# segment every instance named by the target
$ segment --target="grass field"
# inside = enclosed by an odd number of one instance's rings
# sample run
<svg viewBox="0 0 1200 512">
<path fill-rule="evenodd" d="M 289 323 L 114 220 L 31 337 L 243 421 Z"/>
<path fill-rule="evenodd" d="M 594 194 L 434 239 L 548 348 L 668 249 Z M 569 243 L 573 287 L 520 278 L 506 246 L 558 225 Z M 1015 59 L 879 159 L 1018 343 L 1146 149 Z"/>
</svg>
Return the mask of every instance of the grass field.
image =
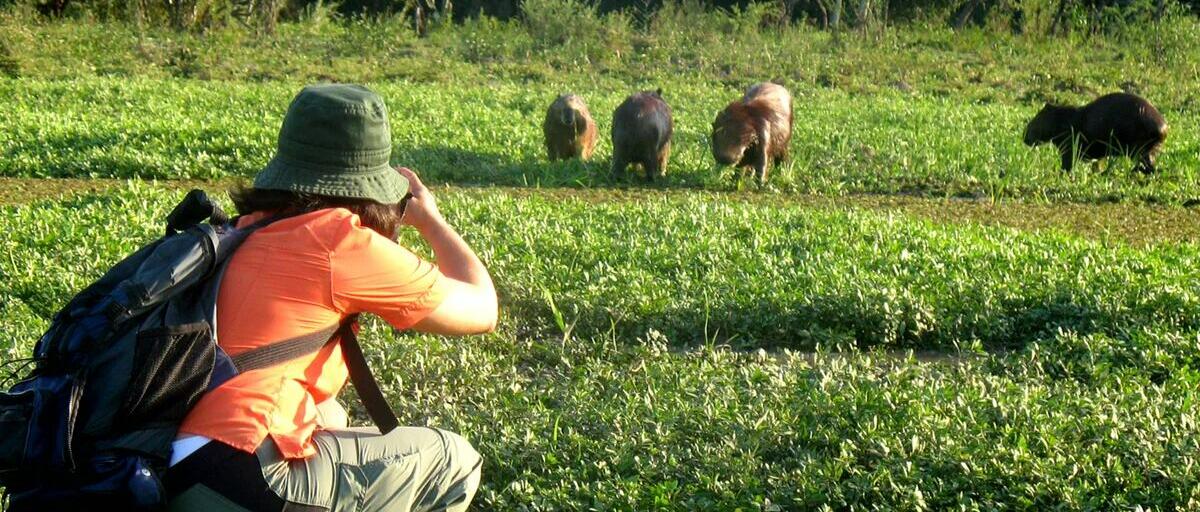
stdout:
<svg viewBox="0 0 1200 512">
<path fill-rule="evenodd" d="M 231 29 L 209 34 L 138 33 L 128 26 L 78 22 L 24 25 L 19 13 L 0 11 L 0 33 L 18 62 L 18 76 L 0 80 L 0 360 L 25 356 L 58 307 L 108 266 L 161 231 L 161 219 L 188 186 L 217 191 L 253 174 L 269 158 L 282 113 L 299 85 L 322 75 L 368 82 L 385 96 L 391 111 L 396 160 L 435 182 L 441 208 L 488 264 L 501 295 L 502 323 L 494 335 L 461 339 L 398 333 L 370 320 L 362 337 L 393 407 L 407 423 L 439 426 L 464 433 L 486 457 L 478 508 L 485 510 L 998 510 L 1186 510 L 1200 507 L 1200 396 L 1200 214 L 1185 205 L 1200 197 L 1200 106 L 1197 102 L 1197 22 L 1176 18 L 1149 37 L 1126 34 L 1049 40 L 911 26 L 875 35 L 850 34 L 838 44 L 812 29 L 756 30 L 741 15 L 693 19 L 714 31 L 691 40 L 598 17 L 601 28 L 627 38 L 566 40 L 555 52 L 529 24 L 480 20 L 438 30 L 427 40 L 381 33 L 387 22 L 354 21 L 284 25 L 277 37 L 256 39 Z M 1158 176 L 1139 177 L 1121 160 L 1108 170 L 1058 173 L 1053 150 L 1020 145 L 1023 123 L 1047 99 L 1081 100 L 1126 84 L 1154 99 L 1172 126 Z M 582 93 L 605 134 L 612 110 L 630 90 L 661 85 L 676 112 L 677 134 L 668 180 L 655 186 L 607 177 L 607 136 L 592 162 L 544 163 L 539 126 L 546 105 L 563 89 Z M 798 99 L 793 155 L 762 192 L 712 167 L 706 131 L 716 111 L 753 80 L 783 76 Z M 757 61 L 716 43 L 723 38 L 778 47 Z M 659 29 L 694 18 L 677 12 L 652 21 Z M 411 232 L 401 242 L 426 251 Z"/>
<path fill-rule="evenodd" d="M 1057 152 L 1047 146 L 1032 150 L 1021 144 L 1022 129 L 1037 108 L 998 104 L 967 104 L 948 98 L 914 98 L 894 92 L 865 96 L 821 89 L 796 91 L 797 110 L 790 161 L 774 171 L 772 186 L 781 191 L 837 195 L 862 192 L 1087 202 L 1130 201 L 1178 204 L 1198 200 L 1200 136 L 1186 127 L 1200 125 L 1195 109 L 1166 113 L 1175 130 L 1160 160 L 1162 173 L 1145 178 L 1130 171 L 1132 164 L 1122 158 L 1096 173 L 1083 166 L 1071 174 L 1059 172 Z M 162 79 L 95 78 L 66 81 L 0 80 L 0 99 L 14 107 L 0 110 L 0 121 L 9 129 L 0 146 L 8 157 L 0 165 L 0 175 L 14 177 L 214 178 L 252 175 L 272 153 L 279 115 L 297 88 L 291 83 L 245 84 L 214 88 L 211 83 Z M 494 84 L 449 88 L 437 84 L 377 84 L 389 102 L 394 125 L 395 160 L 425 172 L 434 183 L 551 187 L 591 187 L 640 182 L 636 179 L 612 182 L 606 168 L 611 150 L 606 138 L 613 110 L 632 89 L 574 90 L 586 96 L 604 137 L 592 162 L 546 163 L 539 125 L 550 100 L 567 87 L 561 84 Z M 707 143 L 714 114 L 741 92 L 731 88 L 681 82 L 662 84 L 673 107 L 676 129 L 666 187 L 733 189 L 732 170 L 715 168 Z"/>
</svg>

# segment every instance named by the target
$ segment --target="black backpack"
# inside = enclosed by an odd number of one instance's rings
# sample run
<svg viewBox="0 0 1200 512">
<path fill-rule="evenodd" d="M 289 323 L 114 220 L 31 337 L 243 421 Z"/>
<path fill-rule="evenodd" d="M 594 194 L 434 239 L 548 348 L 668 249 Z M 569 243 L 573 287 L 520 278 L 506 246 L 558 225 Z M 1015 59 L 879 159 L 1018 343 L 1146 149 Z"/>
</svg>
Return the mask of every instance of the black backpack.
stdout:
<svg viewBox="0 0 1200 512">
<path fill-rule="evenodd" d="M 159 510 L 167 500 L 160 477 L 165 471 L 178 425 L 202 395 L 241 372 L 270 366 L 314 352 L 333 340 L 340 340 L 352 381 L 371 418 L 385 434 L 399 424 L 369 371 L 352 329 L 354 318 L 293 340 L 284 340 L 230 358 L 217 345 L 214 332 L 217 290 L 229 255 L 254 231 L 284 216 L 278 215 L 239 229 L 202 191 L 194 190 L 168 215 L 166 235 L 128 256 L 67 303 L 35 346 L 30 373 L 0 396 L 0 477 L 11 512 L 30 510 Z"/>
</svg>

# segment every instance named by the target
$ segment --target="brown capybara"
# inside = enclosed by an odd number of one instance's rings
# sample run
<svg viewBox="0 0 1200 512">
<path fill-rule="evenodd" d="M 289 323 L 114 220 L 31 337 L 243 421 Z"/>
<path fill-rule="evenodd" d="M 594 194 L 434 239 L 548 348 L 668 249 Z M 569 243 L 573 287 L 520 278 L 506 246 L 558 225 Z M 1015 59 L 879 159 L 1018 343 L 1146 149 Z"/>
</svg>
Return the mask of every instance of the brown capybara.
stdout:
<svg viewBox="0 0 1200 512">
<path fill-rule="evenodd" d="M 543 129 L 548 158 L 554 160 L 576 158 L 587 159 L 591 157 L 596 143 L 597 128 L 583 99 L 575 94 L 565 94 L 558 97 L 549 107 L 543 125 Z"/>
<path fill-rule="evenodd" d="M 611 172 L 614 178 L 618 178 L 630 164 L 641 164 L 649 181 L 665 175 L 670 151 L 670 144 L 673 133 L 673 124 L 671 110 L 662 97 L 662 90 L 638 92 L 628 97 L 614 112 L 612 131 L 613 155 Z"/>
<path fill-rule="evenodd" d="M 749 88 L 742 99 L 731 103 L 719 113 L 712 126 L 711 148 L 714 158 L 719 164 L 753 168 L 757 179 L 761 185 L 767 179 L 767 167 L 773 162 L 778 163 L 787 159 L 792 130 L 793 115 L 790 92 L 778 84 L 768 82 L 754 85 Z"/>
<path fill-rule="evenodd" d="M 1147 174 L 1155 171 L 1154 160 L 1160 145 L 1166 138 L 1168 127 L 1160 113 L 1145 99 L 1133 94 L 1123 93 L 1112 93 L 1103 96 L 1082 107 L 1063 106 L 1048 104 L 1029 122 L 1024 134 L 1024 143 L 1030 147 L 1048 142 L 1053 143 L 1060 153 L 1062 171 L 1072 170 L 1076 155 L 1085 160 L 1101 159 L 1115 154 L 1127 156 L 1137 161 L 1135 169 Z"/>
</svg>

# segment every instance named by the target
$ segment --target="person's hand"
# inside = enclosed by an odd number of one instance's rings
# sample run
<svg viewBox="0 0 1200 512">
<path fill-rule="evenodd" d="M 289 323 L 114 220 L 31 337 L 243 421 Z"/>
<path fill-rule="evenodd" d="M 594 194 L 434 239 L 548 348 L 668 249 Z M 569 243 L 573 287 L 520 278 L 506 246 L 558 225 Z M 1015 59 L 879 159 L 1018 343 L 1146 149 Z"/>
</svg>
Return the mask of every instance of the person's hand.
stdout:
<svg viewBox="0 0 1200 512">
<path fill-rule="evenodd" d="M 411 198 L 407 201 L 401 222 L 413 227 L 420 232 L 444 222 L 433 195 L 421 181 L 414 171 L 404 167 L 400 167 L 396 170 L 409 181 Z"/>
</svg>

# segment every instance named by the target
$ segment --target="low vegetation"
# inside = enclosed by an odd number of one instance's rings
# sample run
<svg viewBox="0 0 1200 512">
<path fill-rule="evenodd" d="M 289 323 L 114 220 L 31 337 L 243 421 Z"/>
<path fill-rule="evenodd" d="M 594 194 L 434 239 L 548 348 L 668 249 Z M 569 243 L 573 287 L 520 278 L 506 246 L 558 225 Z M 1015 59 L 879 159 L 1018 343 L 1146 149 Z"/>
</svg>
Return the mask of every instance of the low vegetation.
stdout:
<svg viewBox="0 0 1200 512">
<path fill-rule="evenodd" d="M 727 510 L 736 507 L 878 506 L 887 508 L 1112 507 L 1140 504 L 1188 507 L 1196 497 L 1194 410 L 1198 352 L 1194 245 L 1177 244 L 1142 250 L 1051 234 L 1030 235 L 1000 228 L 947 227 L 903 216 L 810 208 L 712 203 L 708 194 L 676 194 L 629 209 L 628 204 L 519 198 L 498 191 L 443 191 L 443 207 L 491 266 L 502 294 L 503 326 L 497 335 L 469 341 L 394 334 L 373 323 L 367 338 L 393 404 L 408 422 L 435 424 L 467 432 L 490 461 L 481 504 L 494 509 L 658 508 Z M 0 209 L 0 243 L 12 257 L 0 262 L 4 282 L 2 334 L 10 357 L 25 354 L 58 305 L 127 251 L 160 232 L 160 220 L 180 193 L 136 184 L 101 194 Z M 843 352 L 853 346 L 904 347 L 983 354 L 941 363 L 921 363 L 874 352 Z M 814 348 L 825 347 L 814 356 L 757 347 Z"/>
<path fill-rule="evenodd" d="M 1093 202 L 1126 201 L 1178 204 L 1194 202 L 1200 177 L 1200 133 L 1185 128 L 1200 124 L 1197 110 L 1163 108 L 1174 128 L 1159 161 L 1161 173 L 1145 177 L 1131 171 L 1133 162 L 1117 158 L 1097 170 L 1082 166 L 1072 173 L 1059 172 L 1057 153 L 1048 147 L 1030 149 L 1021 144 L 1020 133 L 1037 108 L 1002 103 L 978 104 L 947 98 L 907 95 L 896 91 L 862 96 L 820 88 L 796 91 L 796 119 L 790 161 L 772 173 L 772 187 L 781 191 L 838 195 L 859 192 Z M 211 83 L 162 79 L 87 78 L 67 81 L 27 79 L 0 81 L 0 123 L 8 128 L 0 143 L 0 175 L 29 177 L 212 178 L 253 175 L 271 156 L 279 120 L 299 86 L 289 83 Z M 376 84 L 391 109 L 396 162 L 416 169 L 436 183 L 550 187 L 583 187 L 640 184 L 641 178 L 612 182 L 607 170 L 612 148 L 607 136 L 613 110 L 635 86 L 551 83 L 495 83 L 484 85 Z M 717 111 L 740 92 L 734 88 L 675 81 L 661 84 L 675 114 L 676 130 L 665 186 L 725 190 L 734 188 L 733 170 L 716 168 L 708 146 L 709 128 Z M 591 162 L 547 163 L 539 126 L 546 107 L 562 89 L 584 94 L 603 135 Z"/>
<path fill-rule="evenodd" d="M 369 319 L 362 338 L 391 403 L 406 423 L 435 425 L 464 433 L 485 456 L 481 510 L 661 510 L 1192 509 L 1200 507 L 1200 438 L 1195 411 L 1200 380 L 1200 290 L 1196 212 L 1200 174 L 1199 22 L 1173 9 L 1157 22 L 1072 19 L 1071 29 L 1050 38 L 1044 26 L 1016 36 L 995 22 L 958 31 L 920 17 L 910 25 L 849 27 L 839 33 L 770 22 L 768 7 L 704 13 L 692 4 L 670 4 L 653 14 L 601 13 L 567 0 L 528 0 L 522 17 L 433 24 L 421 39 L 399 18 L 342 18 L 320 4 L 268 36 L 234 25 L 214 24 L 196 32 L 100 21 L 86 13 L 48 22 L 19 6 L 0 9 L 0 356 L 3 362 L 26 356 L 58 307 L 112 263 L 162 231 L 161 220 L 187 186 L 216 191 L 251 176 L 269 159 L 283 111 L 301 84 L 327 79 L 366 82 L 383 94 L 391 110 L 396 163 L 413 167 L 435 185 L 443 210 L 488 263 L 501 294 L 502 320 L 497 334 L 462 340 L 397 332 Z M 1172 126 L 1156 176 L 1136 176 L 1129 161 L 1062 174 L 1053 150 L 1021 146 L 1023 124 L 1046 101 L 1082 103 L 1100 93 L 1125 89 L 1150 97 Z M 707 131 L 717 111 L 753 81 L 783 80 L 797 97 L 792 157 L 762 191 L 713 166 Z M 676 115 L 676 139 L 666 181 L 653 187 L 609 177 L 611 111 L 629 92 L 661 86 Z M 546 163 L 539 124 L 550 101 L 564 90 L 584 95 L 600 128 L 600 143 L 591 162 Z M 423 249 L 408 231 L 401 242 Z"/>
</svg>

